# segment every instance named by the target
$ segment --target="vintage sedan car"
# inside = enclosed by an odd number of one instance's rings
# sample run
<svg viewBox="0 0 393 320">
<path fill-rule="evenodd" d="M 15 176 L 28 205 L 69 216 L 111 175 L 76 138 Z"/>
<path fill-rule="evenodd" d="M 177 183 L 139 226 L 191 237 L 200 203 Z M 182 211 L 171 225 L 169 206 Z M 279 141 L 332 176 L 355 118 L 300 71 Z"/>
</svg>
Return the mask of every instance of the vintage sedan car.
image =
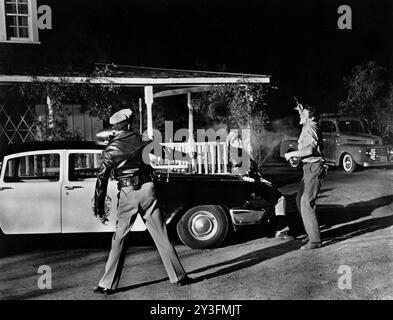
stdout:
<svg viewBox="0 0 393 320">
<path fill-rule="evenodd" d="M 113 232 L 116 224 L 117 184 L 115 180 L 109 181 L 106 202 L 106 209 L 109 214 L 109 223 L 103 226 L 93 214 L 93 198 L 97 173 L 104 144 L 89 142 L 37 142 L 10 146 L 0 154 L 1 167 L 0 182 L 0 230 L 4 235 L 27 234 Z M 224 240 L 230 230 L 238 230 L 241 226 L 258 224 L 273 220 L 275 196 L 267 184 L 260 184 L 238 176 L 223 174 L 191 174 L 162 172 L 157 175 L 158 194 L 162 201 L 168 229 L 176 231 L 182 242 L 191 248 L 211 248 L 219 246 Z M 139 215 L 131 231 L 142 231 L 146 229 L 142 219 Z"/>
<path fill-rule="evenodd" d="M 369 132 L 364 122 L 358 117 L 334 114 L 322 115 L 319 122 L 323 137 L 325 159 L 327 163 L 333 166 L 341 166 L 345 172 L 350 173 L 354 172 L 358 166 L 366 167 L 385 166 L 393 165 L 393 146 L 384 144 L 381 137 L 373 135 Z M 282 141 L 279 154 L 283 157 L 286 152 L 297 150 L 297 138 Z M 301 165 L 299 159 L 290 159 L 289 163 L 293 168 L 297 168 Z"/>
</svg>

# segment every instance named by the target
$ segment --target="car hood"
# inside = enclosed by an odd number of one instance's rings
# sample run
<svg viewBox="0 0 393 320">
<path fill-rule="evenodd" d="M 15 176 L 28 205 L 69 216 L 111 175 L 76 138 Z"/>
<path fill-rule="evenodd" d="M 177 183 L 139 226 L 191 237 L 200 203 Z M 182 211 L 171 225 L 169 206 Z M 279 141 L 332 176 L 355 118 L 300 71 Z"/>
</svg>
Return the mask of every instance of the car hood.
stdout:
<svg viewBox="0 0 393 320">
<path fill-rule="evenodd" d="M 382 138 L 378 136 L 372 135 L 365 133 L 351 132 L 347 132 L 349 133 L 342 133 L 341 135 L 341 139 L 342 143 L 364 144 L 369 144 L 373 145 L 377 144 L 382 144 Z"/>
<path fill-rule="evenodd" d="M 195 181 L 193 182 L 199 181 L 203 182 L 214 181 L 229 181 L 240 182 L 245 181 L 242 176 L 230 174 L 194 174 L 176 173 L 166 172 L 155 170 L 157 174 L 158 182 L 175 181 Z"/>
</svg>

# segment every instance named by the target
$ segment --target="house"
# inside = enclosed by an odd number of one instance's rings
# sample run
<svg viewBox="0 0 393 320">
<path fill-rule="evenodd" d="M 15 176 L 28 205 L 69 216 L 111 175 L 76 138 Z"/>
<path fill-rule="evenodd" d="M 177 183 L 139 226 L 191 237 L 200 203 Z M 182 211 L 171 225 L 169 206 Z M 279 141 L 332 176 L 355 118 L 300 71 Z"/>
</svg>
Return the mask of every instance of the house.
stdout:
<svg viewBox="0 0 393 320">
<path fill-rule="evenodd" d="M 57 44 L 50 40 L 56 30 L 51 30 L 51 8 L 47 5 L 39 3 L 35 0 L 6 0 L 0 2 L 0 93 L 5 91 L 15 84 L 31 83 L 35 81 L 44 81 L 59 82 L 65 79 L 69 83 L 80 84 L 88 80 L 91 84 L 102 85 L 109 84 L 125 88 L 134 98 L 139 100 L 139 112 L 146 115 L 147 133 L 149 137 L 153 138 L 153 103 L 155 99 L 177 95 L 184 95 L 186 99 L 184 111 L 188 113 L 188 142 L 194 143 L 194 132 L 193 107 L 191 102 L 192 94 L 209 90 L 212 85 L 257 83 L 270 83 L 270 76 L 255 74 L 250 74 L 159 68 L 124 65 L 116 66 L 110 76 L 90 77 L 92 69 L 96 66 L 91 60 L 95 58 L 100 59 L 89 52 L 85 61 L 69 61 L 65 65 L 62 56 L 68 53 L 62 49 L 56 49 Z M 15 103 L 5 100 L 0 101 L 0 145 L 30 140 L 35 138 L 34 120 L 46 114 L 51 115 L 51 97 L 43 97 L 41 102 L 34 105 Z M 86 140 L 94 140 L 96 132 L 103 128 L 103 123 L 82 112 L 80 103 L 63 105 L 68 115 L 68 127 L 72 130 L 78 130 Z M 49 61 L 50 53 L 53 60 L 53 51 L 58 59 L 59 63 L 54 60 Z M 211 148 L 201 143 L 201 147 L 208 153 Z M 200 162 L 207 161 L 206 157 L 197 160 Z M 186 148 L 186 145 L 178 145 L 177 148 Z M 48 30 L 52 32 L 52 36 L 48 36 Z"/>
</svg>

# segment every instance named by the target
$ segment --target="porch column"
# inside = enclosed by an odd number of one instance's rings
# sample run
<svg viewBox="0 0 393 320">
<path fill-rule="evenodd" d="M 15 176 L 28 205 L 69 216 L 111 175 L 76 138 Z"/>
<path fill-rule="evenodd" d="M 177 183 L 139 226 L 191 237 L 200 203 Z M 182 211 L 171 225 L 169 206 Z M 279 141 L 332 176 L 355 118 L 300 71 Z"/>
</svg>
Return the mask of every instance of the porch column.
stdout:
<svg viewBox="0 0 393 320">
<path fill-rule="evenodd" d="M 141 135 L 143 132 L 143 115 L 142 111 L 143 113 L 142 106 L 142 98 L 139 98 L 138 103 L 139 101 L 139 131 Z"/>
<path fill-rule="evenodd" d="M 47 93 L 46 102 L 47 100 L 48 114 L 48 122 L 49 128 L 53 128 L 54 124 L 53 123 L 54 118 L 53 109 L 53 103 L 49 93 Z"/>
<path fill-rule="evenodd" d="M 148 137 L 151 139 L 153 139 L 153 121 L 152 114 L 153 94 L 153 87 L 151 86 L 145 86 L 144 88 L 145 102 L 147 109 L 147 129 Z"/>
<path fill-rule="evenodd" d="M 191 157 L 193 151 L 197 151 L 198 150 L 194 149 L 195 146 L 194 141 L 195 143 L 194 136 L 194 132 L 193 111 L 193 106 L 191 100 L 191 92 L 188 92 L 187 95 L 188 118 L 188 127 L 189 132 L 188 145 L 188 151 Z M 192 157 L 191 163 L 190 173 L 194 172 L 196 167 L 196 160 Z"/>
<path fill-rule="evenodd" d="M 189 91 L 187 94 L 188 118 L 189 136 L 189 142 L 194 142 L 194 130 L 193 113 L 193 108 L 191 100 L 191 94 Z"/>
</svg>

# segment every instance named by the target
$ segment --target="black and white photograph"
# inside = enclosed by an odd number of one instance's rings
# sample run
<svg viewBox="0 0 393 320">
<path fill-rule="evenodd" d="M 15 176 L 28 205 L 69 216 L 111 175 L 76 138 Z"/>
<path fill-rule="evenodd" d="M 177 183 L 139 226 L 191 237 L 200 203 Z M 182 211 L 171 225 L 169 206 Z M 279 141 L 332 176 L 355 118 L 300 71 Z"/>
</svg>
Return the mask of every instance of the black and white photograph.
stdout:
<svg viewBox="0 0 393 320">
<path fill-rule="evenodd" d="M 247 313 L 247 303 L 271 300 L 393 300 L 393 1 L 389 0 L 110 0 L 0 0 L 0 300 L 116 300 L 141 301 L 143 319 L 184 318 L 191 316 L 238 319 Z"/>
</svg>

